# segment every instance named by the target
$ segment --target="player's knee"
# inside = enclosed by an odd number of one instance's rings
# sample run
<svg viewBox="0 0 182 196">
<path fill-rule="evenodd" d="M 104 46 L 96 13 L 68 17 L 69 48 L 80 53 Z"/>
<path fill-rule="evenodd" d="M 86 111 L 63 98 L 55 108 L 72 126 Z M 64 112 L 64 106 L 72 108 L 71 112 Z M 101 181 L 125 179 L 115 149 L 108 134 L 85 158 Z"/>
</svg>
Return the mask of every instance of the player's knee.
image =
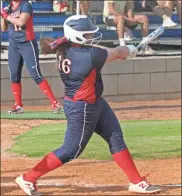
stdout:
<svg viewBox="0 0 182 196">
<path fill-rule="evenodd" d="M 146 23 L 145 24 L 149 22 L 148 17 L 145 15 L 144 14 L 141 18 L 142 23 Z"/>
<path fill-rule="evenodd" d="M 44 79 L 42 76 L 32 76 L 33 79 L 38 86 Z"/>
<path fill-rule="evenodd" d="M 20 77 L 17 77 L 17 74 L 11 74 L 10 79 L 12 83 L 20 83 L 21 79 Z"/>
<path fill-rule="evenodd" d="M 39 85 L 44 79 L 44 77 L 43 77 L 41 72 L 38 66 L 37 68 L 36 65 L 33 65 L 31 70 L 29 70 L 31 76 L 35 82 L 35 83 Z"/>
<path fill-rule="evenodd" d="M 112 138 L 109 145 L 110 149 L 110 152 L 113 154 L 117 152 L 121 152 L 120 151 L 125 149 L 126 147 L 126 146 L 123 136 L 122 132 L 120 133 L 115 133 Z"/>
<path fill-rule="evenodd" d="M 124 15 L 118 15 L 116 18 L 119 23 L 119 21 L 124 22 L 125 20 Z"/>
<path fill-rule="evenodd" d="M 78 158 L 78 157 L 82 152 L 84 150 L 77 145 L 73 147 L 64 146 L 64 144 L 61 148 L 54 151 L 55 155 L 64 163 L 66 163 L 74 159 Z"/>
<path fill-rule="evenodd" d="M 17 84 L 21 82 L 20 78 L 19 80 L 11 80 L 12 83 Z"/>
<path fill-rule="evenodd" d="M 12 78 L 10 79 L 12 83 L 20 83 L 22 81 L 19 79 L 14 79 Z"/>
</svg>

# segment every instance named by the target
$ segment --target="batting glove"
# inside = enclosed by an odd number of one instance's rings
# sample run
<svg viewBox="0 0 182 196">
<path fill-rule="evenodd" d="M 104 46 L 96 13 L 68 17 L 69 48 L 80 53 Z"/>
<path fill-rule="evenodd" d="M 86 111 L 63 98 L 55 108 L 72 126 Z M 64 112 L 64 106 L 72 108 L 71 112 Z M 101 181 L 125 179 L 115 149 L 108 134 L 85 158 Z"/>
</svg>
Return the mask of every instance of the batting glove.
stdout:
<svg viewBox="0 0 182 196">
<path fill-rule="evenodd" d="M 137 48 L 133 45 L 127 45 L 127 46 L 129 50 L 129 56 L 131 57 L 135 57 L 138 53 L 138 52 Z"/>
<path fill-rule="evenodd" d="M 8 10 L 5 8 L 3 8 L 0 13 L 2 18 L 7 19 L 8 15 L 9 17 Z"/>
</svg>

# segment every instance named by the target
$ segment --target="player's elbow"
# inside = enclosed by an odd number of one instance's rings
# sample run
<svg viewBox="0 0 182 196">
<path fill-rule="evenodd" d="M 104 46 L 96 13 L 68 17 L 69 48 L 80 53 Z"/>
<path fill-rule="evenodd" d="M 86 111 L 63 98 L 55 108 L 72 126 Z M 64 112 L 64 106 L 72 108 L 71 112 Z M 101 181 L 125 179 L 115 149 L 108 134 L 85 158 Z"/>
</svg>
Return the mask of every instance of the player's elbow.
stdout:
<svg viewBox="0 0 182 196">
<path fill-rule="evenodd" d="M 18 26 L 22 28 L 22 27 L 26 25 L 27 24 L 23 21 L 20 21 L 18 25 Z"/>
<path fill-rule="evenodd" d="M 26 25 L 27 21 L 26 19 L 22 18 L 21 17 L 19 21 L 18 19 L 18 24 L 16 24 L 20 27 L 24 27 Z"/>
</svg>

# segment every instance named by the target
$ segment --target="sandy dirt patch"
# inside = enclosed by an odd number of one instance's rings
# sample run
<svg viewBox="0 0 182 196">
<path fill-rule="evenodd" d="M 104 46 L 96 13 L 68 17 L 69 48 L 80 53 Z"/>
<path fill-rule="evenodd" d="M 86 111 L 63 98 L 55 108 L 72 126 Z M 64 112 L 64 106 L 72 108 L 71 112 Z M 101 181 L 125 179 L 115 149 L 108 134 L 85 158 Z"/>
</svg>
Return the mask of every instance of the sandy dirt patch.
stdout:
<svg viewBox="0 0 182 196">
<path fill-rule="evenodd" d="M 78 159 L 46 175 L 40 179 L 40 191 L 44 192 L 47 195 L 135 195 L 128 192 L 127 189 L 128 182 L 123 173 L 113 161 L 90 161 Z M 15 177 L 32 168 L 40 159 L 32 159 L 18 156 L 14 154 L 5 151 L 14 144 L 14 140 L 17 135 L 29 130 L 33 127 L 41 124 L 52 123 L 62 123 L 66 121 L 42 120 L 1 120 L 1 147 L 2 151 L 1 170 L 1 195 L 23 195 L 22 191 L 18 189 L 14 183 Z M 172 101 L 163 101 L 141 102 L 110 103 L 119 119 L 122 120 L 151 119 L 159 119 L 163 120 L 174 119 L 181 119 L 181 100 L 176 100 Z M 144 175 L 150 173 L 149 180 L 154 184 L 158 184 L 162 186 L 163 190 L 160 195 L 181 195 L 181 187 L 178 186 L 181 184 L 181 159 L 177 158 L 175 159 L 159 160 L 134 160 L 141 174 Z M 50 110 L 50 107 L 25 107 L 25 110 Z M 59 187 L 48 187 L 44 185 L 48 183 L 51 185 L 59 184 Z M 2 107 L 3 110 L 9 107 Z"/>
</svg>

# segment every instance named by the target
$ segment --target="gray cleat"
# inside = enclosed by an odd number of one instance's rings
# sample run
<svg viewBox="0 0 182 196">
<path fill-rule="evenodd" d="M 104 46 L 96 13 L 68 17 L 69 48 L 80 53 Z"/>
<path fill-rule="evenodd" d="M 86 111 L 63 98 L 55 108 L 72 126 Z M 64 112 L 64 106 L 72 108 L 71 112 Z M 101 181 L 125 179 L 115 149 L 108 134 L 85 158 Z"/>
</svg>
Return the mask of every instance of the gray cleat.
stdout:
<svg viewBox="0 0 182 196">
<path fill-rule="evenodd" d="M 12 114 L 20 114 L 24 112 L 24 110 L 22 106 L 19 106 L 15 105 L 7 111 L 9 112 L 7 113 Z"/>
<path fill-rule="evenodd" d="M 62 105 L 61 107 L 60 103 L 55 103 L 57 104 L 53 104 L 52 106 L 54 114 L 59 114 L 62 109 Z"/>
<path fill-rule="evenodd" d="M 161 190 L 160 186 L 153 185 L 149 184 L 146 180 L 144 180 L 140 181 L 140 182 L 136 184 L 130 183 L 129 185 L 129 189 L 127 189 L 131 192 L 146 194 L 150 194 L 159 193 Z"/>
</svg>

